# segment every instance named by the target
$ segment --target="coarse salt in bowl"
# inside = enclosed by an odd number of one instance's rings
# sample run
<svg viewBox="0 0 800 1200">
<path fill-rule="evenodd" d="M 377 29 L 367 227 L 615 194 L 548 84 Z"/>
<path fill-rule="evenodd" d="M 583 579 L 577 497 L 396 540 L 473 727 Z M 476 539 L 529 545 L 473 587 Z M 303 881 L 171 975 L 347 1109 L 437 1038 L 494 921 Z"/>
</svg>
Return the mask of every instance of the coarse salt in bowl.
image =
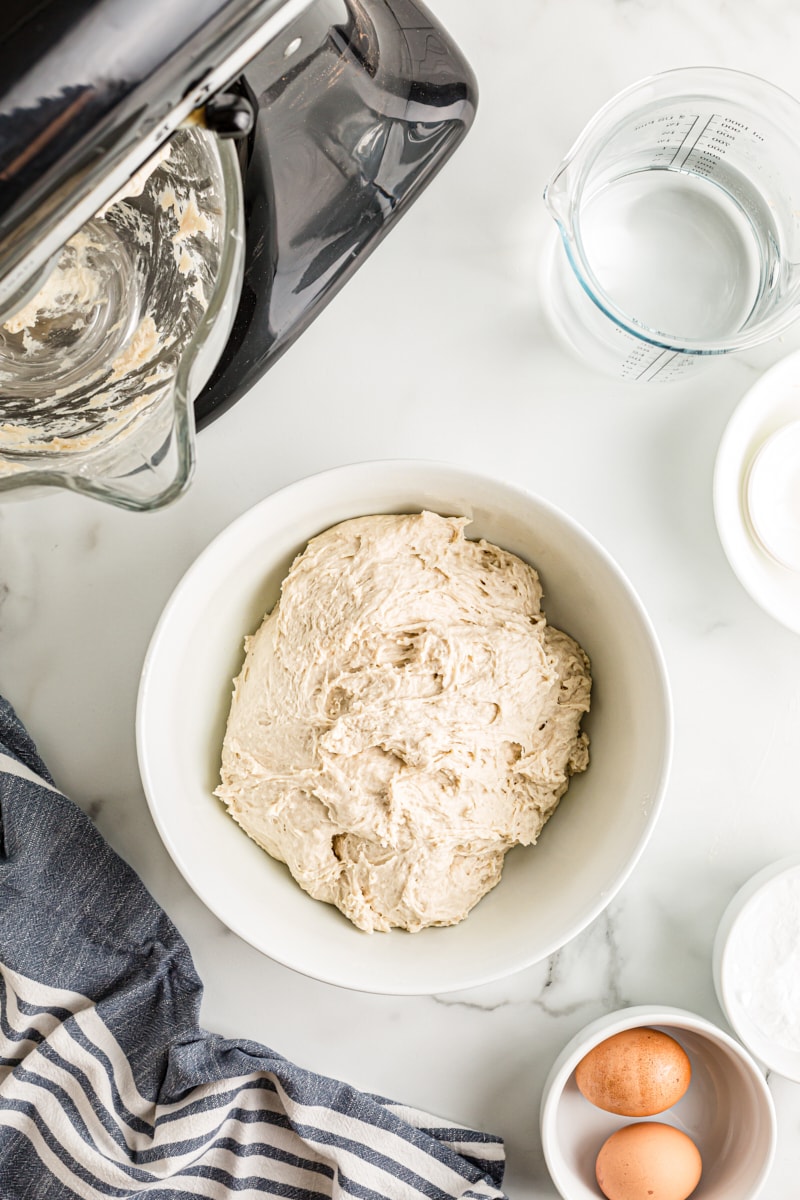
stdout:
<svg viewBox="0 0 800 1200">
<path fill-rule="evenodd" d="M 625 882 L 653 831 L 666 785 L 672 746 L 671 700 L 663 658 L 649 618 L 621 570 L 590 534 L 546 501 L 519 488 L 455 466 L 421 461 L 392 460 L 344 466 L 301 480 L 269 496 L 232 523 L 201 554 L 174 591 L 154 632 L 142 672 L 137 713 L 137 744 L 141 776 L 153 819 L 172 858 L 197 895 L 226 925 L 259 950 L 293 969 L 330 983 L 378 994 L 431 994 L 481 985 L 538 962 L 564 945 L 604 909 Z M 534 564 L 541 576 L 547 620 L 576 639 L 590 656 L 593 678 L 592 710 L 583 724 L 591 739 L 589 770 L 575 777 L 535 847 L 516 847 L 507 855 L 502 880 L 459 925 L 409 932 L 363 933 L 335 908 L 310 898 L 280 864 L 247 837 L 214 795 L 234 679 L 243 664 L 243 638 L 254 631 L 278 599 L 281 581 L 310 538 L 351 516 L 424 511 L 469 517 L 465 536 L 486 539 Z"/>
</svg>

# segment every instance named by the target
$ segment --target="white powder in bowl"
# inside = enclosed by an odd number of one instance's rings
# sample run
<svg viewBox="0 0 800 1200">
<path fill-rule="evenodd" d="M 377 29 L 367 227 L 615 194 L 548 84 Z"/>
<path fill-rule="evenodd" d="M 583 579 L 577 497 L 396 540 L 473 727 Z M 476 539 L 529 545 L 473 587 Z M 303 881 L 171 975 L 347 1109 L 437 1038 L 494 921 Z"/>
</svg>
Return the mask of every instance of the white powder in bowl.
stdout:
<svg viewBox="0 0 800 1200">
<path fill-rule="evenodd" d="M 800 1053 L 800 867 L 779 876 L 765 886 L 745 907 L 737 923 L 730 945 L 732 966 L 731 977 L 734 997 L 751 1023 L 765 1038 L 787 1050 Z"/>
</svg>

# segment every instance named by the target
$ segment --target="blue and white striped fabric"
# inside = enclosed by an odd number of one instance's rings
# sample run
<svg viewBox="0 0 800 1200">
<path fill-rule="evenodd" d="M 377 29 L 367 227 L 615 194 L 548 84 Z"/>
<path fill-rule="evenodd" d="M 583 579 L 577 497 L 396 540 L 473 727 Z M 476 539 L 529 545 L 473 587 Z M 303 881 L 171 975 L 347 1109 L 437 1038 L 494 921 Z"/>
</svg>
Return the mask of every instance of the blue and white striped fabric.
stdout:
<svg viewBox="0 0 800 1200">
<path fill-rule="evenodd" d="M 0 1197 L 4 1200 L 98 1200 L 146 1196 L 151 1200 L 176 1200 L 180 1197 L 315 1200 L 331 1197 L 489 1200 L 502 1197 L 503 1149 L 500 1139 L 449 1124 L 305 1070 L 259 1044 L 220 1038 L 199 1028 L 198 1017 L 202 988 L 185 942 L 130 868 L 112 852 L 86 816 L 57 789 L 11 707 L 0 698 Z"/>
</svg>

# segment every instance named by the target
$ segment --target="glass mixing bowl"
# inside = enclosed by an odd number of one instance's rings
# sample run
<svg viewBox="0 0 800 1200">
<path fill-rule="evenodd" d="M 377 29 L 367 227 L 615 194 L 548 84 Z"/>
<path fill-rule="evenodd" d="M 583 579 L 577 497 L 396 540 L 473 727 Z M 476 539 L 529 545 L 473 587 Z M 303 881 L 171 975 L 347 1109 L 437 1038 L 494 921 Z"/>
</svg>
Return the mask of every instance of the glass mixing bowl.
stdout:
<svg viewBox="0 0 800 1200">
<path fill-rule="evenodd" d="M 0 324 L 0 491 L 39 485 L 63 486 L 131 509 L 153 509 L 175 498 L 188 484 L 194 465 L 194 426 L 192 402 L 212 372 L 229 335 L 241 287 L 244 253 L 241 178 L 233 145 L 196 126 L 182 127 L 103 209 L 68 241 L 40 290 L 23 308 Z"/>
</svg>

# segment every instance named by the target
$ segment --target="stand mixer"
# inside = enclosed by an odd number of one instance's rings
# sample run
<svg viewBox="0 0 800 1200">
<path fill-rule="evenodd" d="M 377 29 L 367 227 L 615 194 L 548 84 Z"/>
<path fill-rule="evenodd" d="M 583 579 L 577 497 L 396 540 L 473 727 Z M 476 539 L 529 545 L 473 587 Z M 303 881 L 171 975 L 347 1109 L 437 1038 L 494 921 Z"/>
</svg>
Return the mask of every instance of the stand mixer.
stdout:
<svg viewBox="0 0 800 1200">
<path fill-rule="evenodd" d="M 473 121 L 477 95 L 472 71 L 444 31 L 417 0 L 185 0 L 165 6 L 154 0 L 46 0 L 34 10 L 15 0 L 0 43 L 3 66 L 0 100 L 0 492 L 49 485 L 65 487 L 131 509 L 153 509 L 179 496 L 193 474 L 195 430 L 218 416 L 250 388 L 345 283 L 453 152 Z"/>
</svg>

